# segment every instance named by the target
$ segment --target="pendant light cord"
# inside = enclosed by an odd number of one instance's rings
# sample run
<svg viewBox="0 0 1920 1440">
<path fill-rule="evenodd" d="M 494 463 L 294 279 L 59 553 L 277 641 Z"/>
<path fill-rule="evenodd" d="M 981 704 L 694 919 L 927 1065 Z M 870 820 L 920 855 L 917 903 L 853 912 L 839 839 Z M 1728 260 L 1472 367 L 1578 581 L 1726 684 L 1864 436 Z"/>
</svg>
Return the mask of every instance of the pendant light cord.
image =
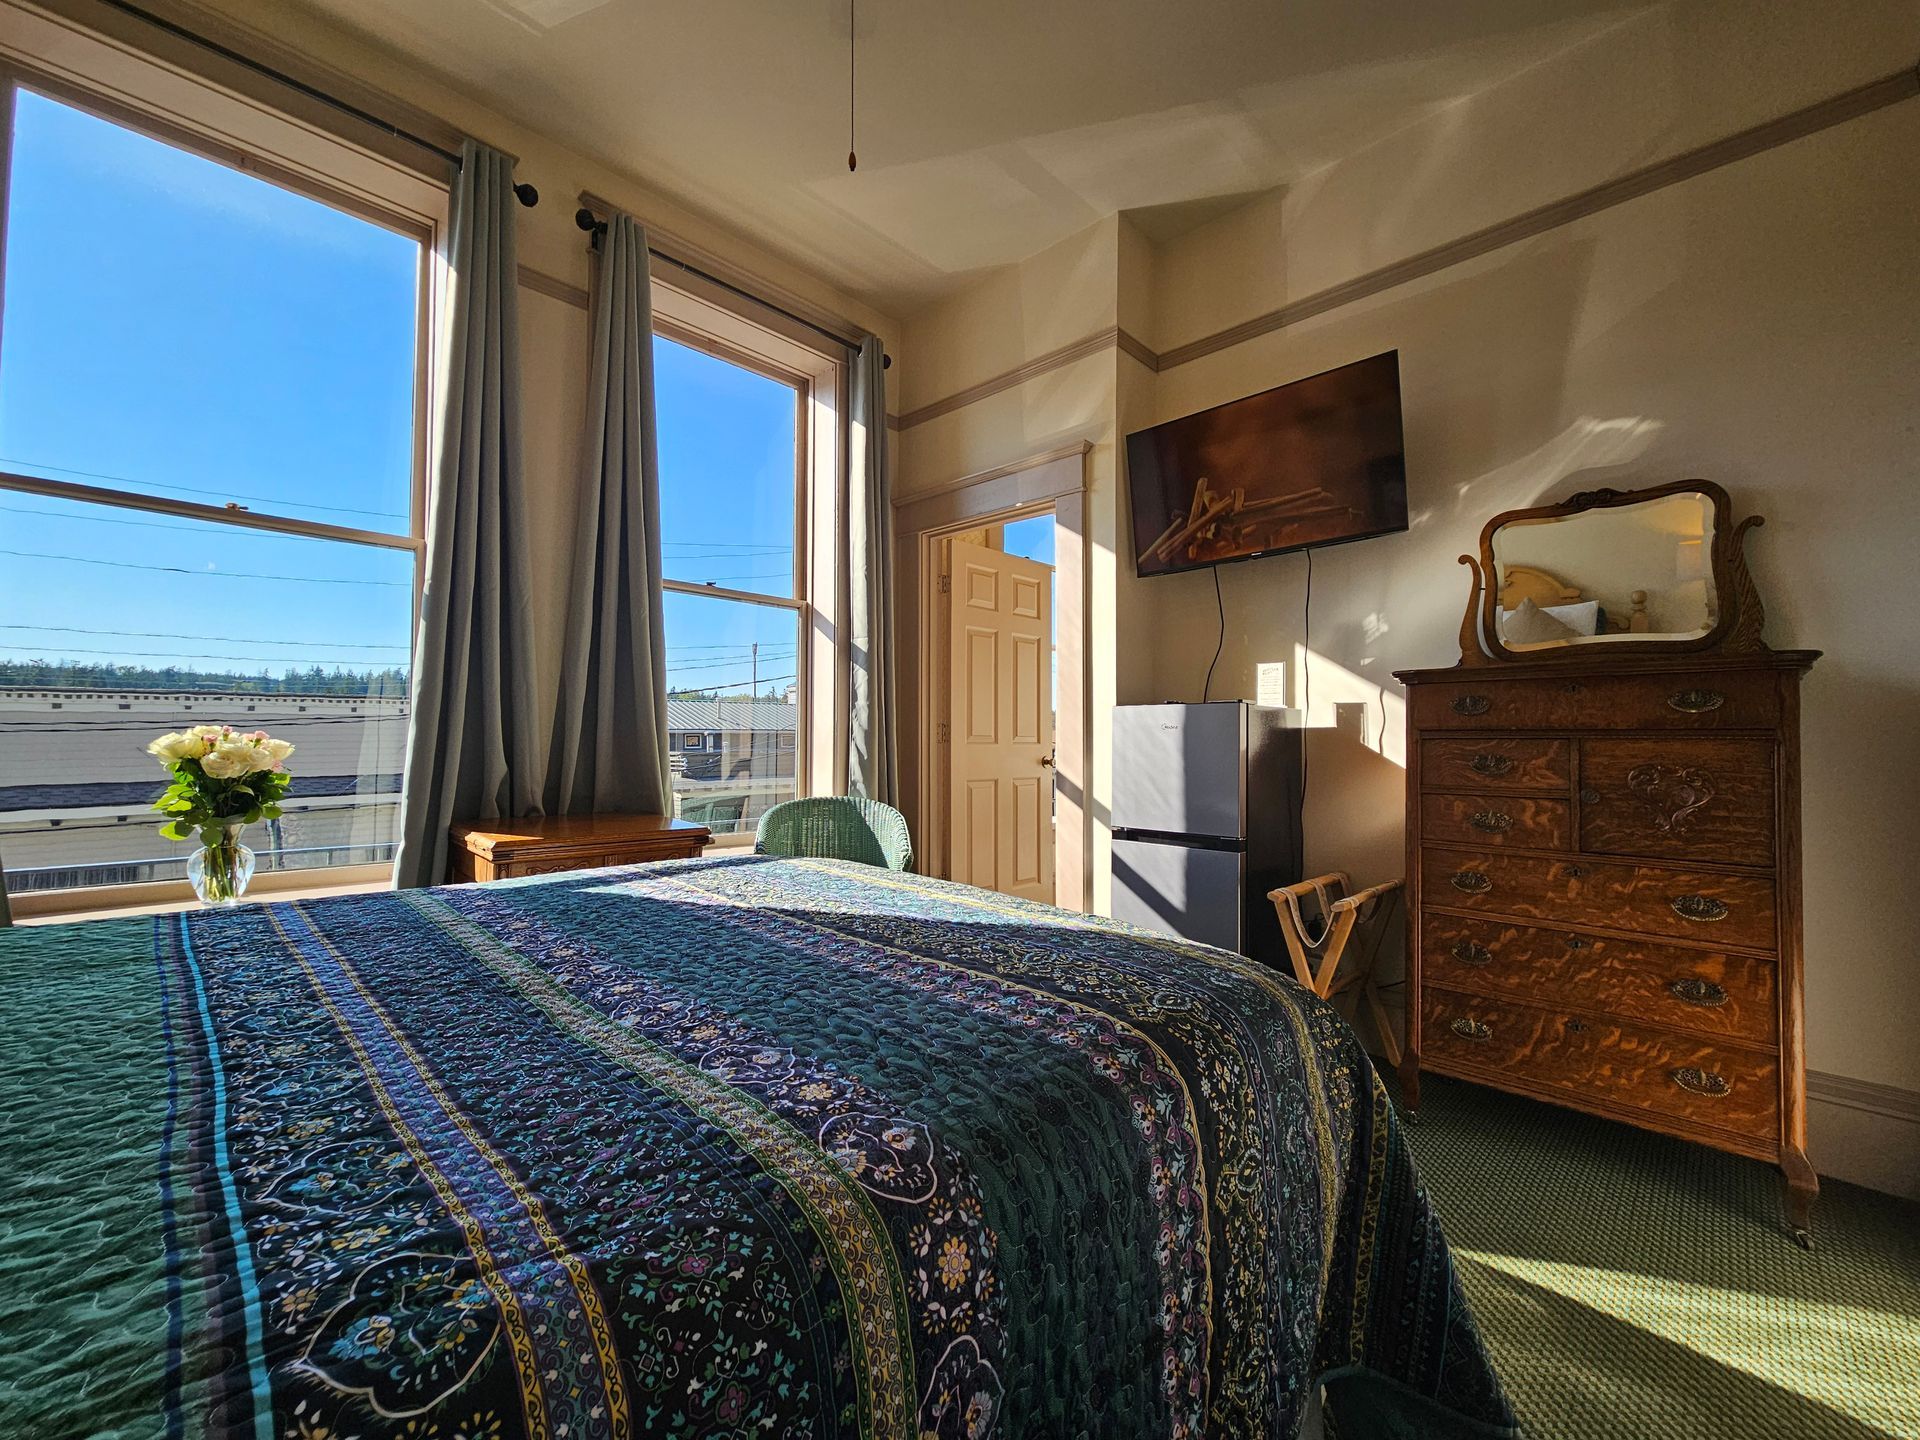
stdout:
<svg viewBox="0 0 1920 1440">
<path fill-rule="evenodd" d="M 849 148 L 848 163 L 850 173 L 857 170 L 857 156 L 855 152 L 855 90 L 856 68 L 856 0 L 849 0 Z"/>
</svg>

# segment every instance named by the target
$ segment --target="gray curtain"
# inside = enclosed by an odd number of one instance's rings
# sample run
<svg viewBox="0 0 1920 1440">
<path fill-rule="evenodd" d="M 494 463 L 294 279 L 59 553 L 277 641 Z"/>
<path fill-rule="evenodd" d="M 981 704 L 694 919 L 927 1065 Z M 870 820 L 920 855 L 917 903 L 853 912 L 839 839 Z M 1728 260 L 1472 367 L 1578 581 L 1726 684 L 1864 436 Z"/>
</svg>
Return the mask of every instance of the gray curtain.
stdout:
<svg viewBox="0 0 1920 1440">
<path fill-rule="evenodd" d="M 424 589 L 414 650 L 411 714 L 395 884 L 404 887 L 437 883 L 446 876 L 450 822 L 537 814 L 539 797 L 533 701 L 534 690 L 517 314 L 516 204 L 510 159 L 469 140 L 453 190 L 449 256 L 448 318 L 440 360 Z"/>
<path fill-rule="evenodd" d="M 870 336 L 864 341 L 854 366 L 851 402 L 850 488 L 848 511 L 848 571 L 850 596 L 848 624 L 849 722 L 848 792 L 898 806 L 897 702 L 894 676 L 893 547 L 889 470 L 886 449 L 884 355 L 880 340 Z"/>
<path fill-rule="evenodd" d="M 614 812 L 672 814 L 672 795 L 668 752 L 650 286 L 646 233 L 630 216 L 615 214 L 602 240 L 593 297 L 593 355 L 587 400 L 585 470 L 577 522 L 567 634 L 547 793 L 551 813 Z"/>
</svg>

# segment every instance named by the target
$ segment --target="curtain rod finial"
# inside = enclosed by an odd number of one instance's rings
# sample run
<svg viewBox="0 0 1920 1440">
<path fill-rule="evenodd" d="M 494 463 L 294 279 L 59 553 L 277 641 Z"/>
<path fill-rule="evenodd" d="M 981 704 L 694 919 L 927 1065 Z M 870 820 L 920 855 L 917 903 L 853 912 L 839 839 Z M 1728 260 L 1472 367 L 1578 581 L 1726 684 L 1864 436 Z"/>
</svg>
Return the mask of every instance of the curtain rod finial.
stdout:
<svg viewBox="0 0 1920 1440">
<path fill-rule="evenodd" d="M 525 182 L 521 182 L 514 185 L 514 193 L 523 207 L 531 208 L 537 205 L 539 200 L 539 192 L 533 184 Z"/>
</svg>

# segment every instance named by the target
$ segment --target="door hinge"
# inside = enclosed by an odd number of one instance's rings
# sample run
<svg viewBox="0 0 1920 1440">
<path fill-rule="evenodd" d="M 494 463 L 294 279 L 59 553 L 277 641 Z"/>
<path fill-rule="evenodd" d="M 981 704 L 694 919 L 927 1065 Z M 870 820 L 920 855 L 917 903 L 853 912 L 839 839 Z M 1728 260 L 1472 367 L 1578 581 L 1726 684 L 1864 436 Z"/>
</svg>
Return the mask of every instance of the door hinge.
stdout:
<svg viewBox="0 0 1920 1440">
<path fill-rule="evenodd" d="M 951 587 L 951 576 L 947 574 L 941 574 L 938 578 L 938 593 L 942 594 L 946 594 L 950 593 Z"/>
<path fill-rule="evenodd" d="M 948 722 L 936 722 L 936 739 L 938 743 L 950 743 L 950 726 Z"/>
</svg>

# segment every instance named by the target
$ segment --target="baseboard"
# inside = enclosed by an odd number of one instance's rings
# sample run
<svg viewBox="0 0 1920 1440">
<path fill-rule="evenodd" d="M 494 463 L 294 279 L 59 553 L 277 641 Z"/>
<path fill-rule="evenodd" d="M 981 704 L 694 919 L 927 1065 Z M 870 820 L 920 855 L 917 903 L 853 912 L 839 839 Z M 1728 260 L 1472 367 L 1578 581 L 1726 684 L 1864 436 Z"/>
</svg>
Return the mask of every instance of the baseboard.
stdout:
<svg viewBox="0 0 1920 1440">
<path fill-rule="evenodd" d="M 1813 1070 L 1808 1076 L 1808 1126 L 1810 1159 L 1819 1175 L 1920 1201 L 1920 1093 Z"/>
</svg>

